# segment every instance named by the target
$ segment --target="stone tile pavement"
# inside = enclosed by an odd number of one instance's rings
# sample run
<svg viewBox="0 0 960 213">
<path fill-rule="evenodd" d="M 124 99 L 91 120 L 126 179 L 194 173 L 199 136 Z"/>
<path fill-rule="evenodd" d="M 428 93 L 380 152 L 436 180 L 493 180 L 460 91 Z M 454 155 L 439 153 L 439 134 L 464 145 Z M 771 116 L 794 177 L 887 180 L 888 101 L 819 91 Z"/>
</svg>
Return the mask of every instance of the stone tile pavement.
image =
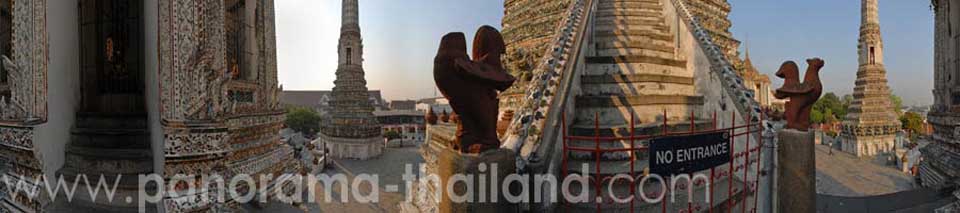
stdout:
<svg viewBox="0 0 960 213">
<path fill-rule="evenodd" d="M 867 159 L 860 159 L 850 154 L 834 149 L 831 155 L 829 146 L 817 144 L 815 151 L 816 159 L 817 193 L 824 194 L 842 196 L 865 196 L 886 194 L 914 189 L 914 184 L 913 177 L 901 172 L 894 168 L 880 165 Z"/>
</svg>

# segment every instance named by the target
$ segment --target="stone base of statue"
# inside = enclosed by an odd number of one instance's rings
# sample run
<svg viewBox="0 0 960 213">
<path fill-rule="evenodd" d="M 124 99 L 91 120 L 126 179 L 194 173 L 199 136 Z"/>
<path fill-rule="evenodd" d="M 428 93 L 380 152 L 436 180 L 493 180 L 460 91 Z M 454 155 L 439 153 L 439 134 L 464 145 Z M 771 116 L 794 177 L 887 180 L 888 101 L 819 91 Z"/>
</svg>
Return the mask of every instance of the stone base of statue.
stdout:
<svg viewBox="0 0 960 213">
<path fill-rule="evenodd" d="M 779 132 L 778 139 L 777 159 L 779 164 L 777 172 L 777 188 L 778 192 L 777 205 L 778 212 L 815 212 L 816 199 L 815 170 L 815 155 L 814 151 L 815 141 L 815 135 L 813 131 L 801 131 L 790 129 L 785 129 Z"/>
<path fill-rule="evenodd" d="M 352 159 L 365 160 L 380 156 L 383 152 L 383 140 L 381 137 L 363 138 L 344 138 L 328 136 L 324 134 L 320 134 L 320 141 L 322 141 L 330 152 L 327 156 L 330 157 L 340 159 Z"/>
<path fill-rule="evenodd" d="M 413 193 L 416 197 L 409 203 L 400 204 L 402 212 L 516 212 L 516 205 L 507 201 L 502 185 L 507 176 L 516 172 L 516 155 L 513 151 L 505 149 L 490 150 L 479 154 L 463 154 L 449 146 L 456 140 L 456 125 L 451 123 L 441 123 L 427 126 L 427 139 L 420 151 L 425 161 L 421 168 L 421 177 L 414 186 Z"/>
</svg>

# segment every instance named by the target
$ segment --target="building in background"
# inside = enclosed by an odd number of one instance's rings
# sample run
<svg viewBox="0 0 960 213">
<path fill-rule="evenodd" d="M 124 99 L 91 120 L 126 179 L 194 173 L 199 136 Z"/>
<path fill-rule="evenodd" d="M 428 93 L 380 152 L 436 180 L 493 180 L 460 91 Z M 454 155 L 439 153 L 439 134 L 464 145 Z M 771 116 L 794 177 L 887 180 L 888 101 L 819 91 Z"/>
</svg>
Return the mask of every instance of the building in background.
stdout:
<svg viewBox="0 0 960 213">
<path fill-rule="evenodd" d="M 382 132 L 385 133 L 392 131 L 400 134 L 402 138 L 399 140 L 403 140 L 406 144 L 420 143 L 424 141 L 426 125 L 423 112 L 412 110 L 390 110 L 386 111 L 373 111 L 382 127 Z"/>
<path fill-rule="evenodd" d="M 884 48 L 880 28 L 878 0 L 862 0 L 861 21 L 859 44 L 859 66 L 853 94 L 854 99 L 843 122 L 840 138 L 843 151 L 859 156 L 871 156 L 886 153 L 894 152 L 896 135 L 901 129 L 901 123 L 890 100 L 891 92 L 887 83 L 886 71 L 884 65 Z"/>
<path fill-rule="evenodd" d="M 752 63 L 749 52 L 747 49 L 742 65 L 740 75 L 744 80 L 744 86 L 748 89 L 753 90 L 755 93 L 754 99 L 763 107 L 768 108 L 772 106 L 773 92 L 769 76 L 758 71 L 756 67 Z"/>
<path fill-rule="evenodd" d="M 392 110 L 416 110 L 417 101 L 415 100 L 395 100 L 390 102 L 389 109 Z"/>
<path fill-rule="evenodd" d="M 313 109 L 322 115 L 327 114 L 330 110 L 330 101 L 332 97 L 330 90 L 301 90 L 297 91 L 293 90 L 286 90 L 281 92 L 281 101 L 285 106 L 304 107 Z M 379 90 L 368 90 L 369 97 L 368 100 L 375 110 L 384 110 L 388 108 Z"/>
<path fill-rule="evenodd" d="M 434 98 L 427 98 L 419 100 L 416 106 L 416 110 L 422 113 L 426 113 L 428 109 L 432 108 L 433 111 L 438 115 L 443 112 L 447 112 L 449 113 L 453 111 L 447 99 L 443 97 L 436 97 Z"/>
</svg>

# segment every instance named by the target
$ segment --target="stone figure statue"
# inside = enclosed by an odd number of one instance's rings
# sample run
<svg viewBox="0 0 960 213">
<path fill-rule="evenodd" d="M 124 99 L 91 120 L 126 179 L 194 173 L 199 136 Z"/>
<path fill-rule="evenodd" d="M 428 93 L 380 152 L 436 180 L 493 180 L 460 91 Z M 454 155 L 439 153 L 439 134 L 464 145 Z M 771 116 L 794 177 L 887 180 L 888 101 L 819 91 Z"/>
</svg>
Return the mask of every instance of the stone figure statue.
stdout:
<svg viewBox="0 0 960 213">
<path fill-rule="evenodd" d="M 776 74 L 779 77 L 784 79 L 784 85 L 775 92 L 775 97 L 779 99 L 789 98 L 784 114 L 787 121 L 787 129 L 793 129 L 802 131 L 806 131 L 810 126 L 810 114 L 813 105 L 820 97 L 822 93 L 822 86 L 819 75 L 819 72 L 824 65 L 824 61 L 819 58 L 807 59 L 808 67 L 802 83 L 799 79 L 799 69 L 795 62 L 789 61 L 784 63 Z"/>
<path fill-rule="evenodd" d="M 510 87 L 516 79 L 505 71 L 500 61 L 501 55 L 505 53 L 505 44 L 501 35 L 495 28 L 488 26 L 482 26 L 477 32 L 473 45 L 472 60 L 467 54 L 465 35 L 459 32 L 446 34 L 442 39 L 439 50 L 434 62 L 434 79 L 443 96 L 448 99 L 453 110 L 459 117 L 457 132 L 457 142 L 463 153 L 477 153 L 498 148 L 500 144 L 496 131 L 499 109 L 498 91 L 503 91 Z"/>
<path fill-rule="evenodd" d="M 11 59 L 4 55 L 5 56 L 0 56 L 0 65 L 2 65 L 7 72 L 9 87 L 11 90 L 11 97 L 0 97 L 0 120 L 8 120 L 26 117 L 26 109 L 24 108 L 24 104 L 22 91 L 24 88 L 19 84 L 23 84 L 23 82 L 19 82 L 24 78 L 27 73 L 23 72 L 17 64 Z"/>
</svg>

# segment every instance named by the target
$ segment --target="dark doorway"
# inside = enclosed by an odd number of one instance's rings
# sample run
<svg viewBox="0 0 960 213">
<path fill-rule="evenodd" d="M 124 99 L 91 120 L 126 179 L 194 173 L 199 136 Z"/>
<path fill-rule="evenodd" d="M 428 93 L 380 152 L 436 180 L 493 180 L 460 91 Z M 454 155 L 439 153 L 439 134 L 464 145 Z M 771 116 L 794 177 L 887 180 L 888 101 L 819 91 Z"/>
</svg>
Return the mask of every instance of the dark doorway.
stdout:
<svg viewBox="0 0 960 213">
<path fill-rule="evenodd" d="M 82 106 L 80 112 L 98 114 L 104 113 L 115 114 L 141 114 L 145 113 L 143 55 L 142 0 L 81 0 L 79 8 L 80 12 L 81 84 L 82 95 L 81 100 Z"/>
<path fill-rule="evenodd" d="M 12 60 L 13 60 L 12 52 L 13 30 L 13 16 L 12 12 L 13 0 L 0 0 L 0 55 L 5 56 Z M 11 95 L 8 83 L 8 72 L 4 66 L 0 62 L 0 97 L 8 97 Z"/>
</svg>

